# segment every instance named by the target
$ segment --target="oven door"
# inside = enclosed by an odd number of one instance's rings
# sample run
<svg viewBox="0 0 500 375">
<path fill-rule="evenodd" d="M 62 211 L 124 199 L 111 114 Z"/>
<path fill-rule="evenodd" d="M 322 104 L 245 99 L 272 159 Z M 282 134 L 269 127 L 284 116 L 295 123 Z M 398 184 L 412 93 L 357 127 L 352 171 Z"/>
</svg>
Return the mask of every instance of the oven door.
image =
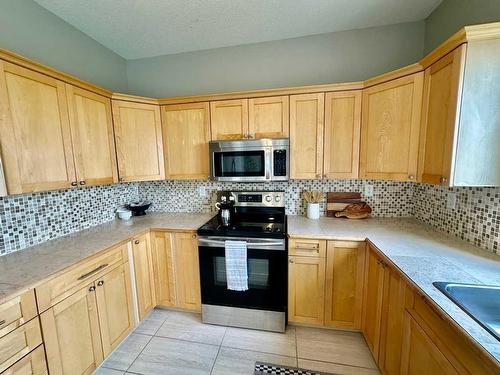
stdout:
<svg viewBox="0 0 500 375">
<path fill-rule="evenodd" d="M 202 304 L 236 307 L 285 312 L 287 303 L 287 256 L 285 239 L 278 239 L 211 237 L 199 237 L 199 255 Z M 224 240 L 247 240 L 248 291 L 233 291 L 227 289 L 225 266 L 225 255 Z"/>
<path fill-rule="evenodd" d="M 211 177 L 213 180 L 224 181 L 255 182 L 271 180 L 272 164 L 271 148 L 267 147 L 247 147 L 221 148 L 213 147 L 210 151 L 210 163 Z"/>
</svg>

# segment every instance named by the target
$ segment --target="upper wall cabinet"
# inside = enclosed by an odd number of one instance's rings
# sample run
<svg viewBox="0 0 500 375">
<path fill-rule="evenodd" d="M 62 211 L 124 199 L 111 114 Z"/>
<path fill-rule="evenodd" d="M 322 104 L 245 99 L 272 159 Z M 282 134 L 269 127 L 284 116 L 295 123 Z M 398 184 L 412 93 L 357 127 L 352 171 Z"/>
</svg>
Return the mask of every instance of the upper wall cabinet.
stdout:
<svg viewBox="0 0 500 375">
<path fill-rule="evenodd" d="M 308 179 L 321 178 L 323 169 L 323 139 L 324 117 L 324 93 L 314 94 L 294 95 L 290 96 L 290 137 L 291 159 L 291 179 Z"/>
<path fill-rule="evenodd" d="M 361 121 L 361 102 L 362 94 L 360 90 L 355 91 L 335 92 L 326 93 L 325 98 L 325 116 L 324 139 L 324 163 L 323 176 L 330 179 L 339 178 L 358 178 L 359 154 L 360 131 Z"/>
<path fill-rule="evenodd" d="M 248 99 L 239 99 L 237 100 L 233 100 L 210 102 L 211 126 L 212 140 L 225 140 L 242 139 L 248 137 Z"/>
<path fill-rule="evenodd" d="M 18 66 L 5 62 L 0 61 L 0 140 L 8 193 L 13 194 L 67 188 L 76 185 L 76 180 L 65 86 L 63 82 Z"/>
<path fill-rule="evenodd" d="M 77 178 L 79 185 L 87 185 L 108 184 L 118 181 L 111 109 L 111 101 L 107 98 L 67 84 L 66 89 L 68 104 Z"/>
<path fill-rule="evenodd" d="M 207 179 L 209 174 L 208 145 L 210 137 L 209 103 L 205 103 L 183 104 L 162 106 L 163 141 L 164 145 L 165 159 L 166 178 L 171 179 Z"/>
<path fill-rule="evenodd" d="M 419 173 L 423 182 L 453 186 L 500 186 L 500 109 L 500 87 L 496 83 L 500 81 L 500 41 L 496 40 L 470 41 L 460 46 L 425 69 L 425 76 Z"/>
<path fill-rule="evenodd" d="M 113 100 L 112 102 L 119 177 L 119 181 L 136 181 L 159 180 L 164 179 L 165 175 L 160 110 L 159 105 L 138 103 L 118 100 Z"/>
<path fill-rule="evenodd" d="M 419 142 L 420 119 L 423 83 L 423 72 L 414 74 L 370 87 L 363 91 L 361 144 L 360 157 L 360 177 L 369 179 L 404 180 L 415 180 L 417 173 L 418 150 Z"/>
<path fill-rule="evenodd" d="M 277 97 L 270 97 L 249 99 L 248 103 L 249 117 L 249 129 L 248 133 L 250 138 L 262 139 L 263 138 L 287 138 L 289 133 L 289 96 L 279 96 Z"/>
</svg>

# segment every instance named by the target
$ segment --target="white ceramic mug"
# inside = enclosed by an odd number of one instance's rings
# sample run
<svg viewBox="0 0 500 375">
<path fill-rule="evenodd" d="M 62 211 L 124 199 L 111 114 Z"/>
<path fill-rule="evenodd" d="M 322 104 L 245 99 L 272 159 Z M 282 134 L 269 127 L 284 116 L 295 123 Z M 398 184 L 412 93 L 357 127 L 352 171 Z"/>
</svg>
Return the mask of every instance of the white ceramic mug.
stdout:
<svg viewBox="0 0 500 375">
<path fill-rule="evenodd" d="M 320 215 L 320 207 L 319 203 L 308 203 L 307 206 L 307 218 L 312 219 L 319 219 Z"/>
</svg>

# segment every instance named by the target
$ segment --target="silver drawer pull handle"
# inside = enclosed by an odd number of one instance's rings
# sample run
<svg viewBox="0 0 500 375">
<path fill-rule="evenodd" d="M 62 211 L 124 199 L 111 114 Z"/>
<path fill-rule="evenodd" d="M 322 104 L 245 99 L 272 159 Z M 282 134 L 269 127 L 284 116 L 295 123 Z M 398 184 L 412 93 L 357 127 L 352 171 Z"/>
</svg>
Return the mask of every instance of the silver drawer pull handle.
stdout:
<svg viewBox="0 0 500 375">
<path fill-rule="evenodd" d="M 78 277 L 78 280 L 82 280 L 85 279 L 95 273 L 103 269 L 109 265 L 107 264 L 102 264 L 95 269 Z"/>
</svg>

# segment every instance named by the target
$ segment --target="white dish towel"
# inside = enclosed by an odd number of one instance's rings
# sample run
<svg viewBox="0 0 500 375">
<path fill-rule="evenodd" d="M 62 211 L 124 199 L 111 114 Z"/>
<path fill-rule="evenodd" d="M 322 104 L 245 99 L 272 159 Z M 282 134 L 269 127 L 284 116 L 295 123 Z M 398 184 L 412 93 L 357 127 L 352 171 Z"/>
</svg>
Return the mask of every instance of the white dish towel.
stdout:
<svg viewBox="0 0 500 375">
<path fill-rule="evenodd" d="M 237 241 L 227 240 L 225 243 L 225 259 L 226 273 L 227 289 L 237 291 L 244 291 L 248 290 L 247 258 L 247 245 L 246 241 Z"/>
</svg>

